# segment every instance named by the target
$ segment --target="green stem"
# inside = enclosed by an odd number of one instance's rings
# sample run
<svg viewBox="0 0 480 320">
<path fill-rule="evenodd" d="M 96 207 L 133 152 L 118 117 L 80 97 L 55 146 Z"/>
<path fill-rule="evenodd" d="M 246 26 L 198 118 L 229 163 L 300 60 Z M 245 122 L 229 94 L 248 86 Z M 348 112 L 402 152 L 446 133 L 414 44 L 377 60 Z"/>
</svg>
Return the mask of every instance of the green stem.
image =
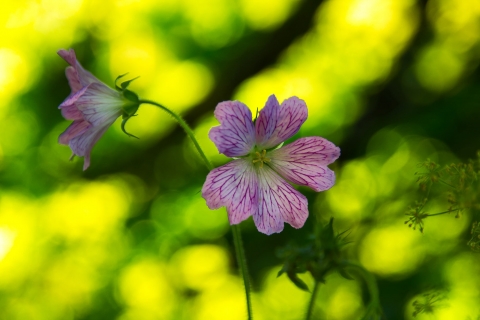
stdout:
<svg viewBox="0 0 480 320">
<path fill-rule="evenodd" d="M 353 268 L 357 270 L 360 274 L 364 280 L 367 286 L 370 296 L 370 301 L 364 316 L 362 319 L 372 319 L 371 315 L 372 316 L 380 318 L 379 312 L 381 312 L 380 305 L 379 293 L 377 283 L 375 277 L 367 270 L 361 265 L 355 262 L 351 261 L 345 261 L 341 264 L 345 267 Z"/>
<path fill-rule="evenodd" d="M 313 312 L 315 304 L 316 297 L 320 286 L 320 282 L 318 281 L 316 281 L 314 287 L 310 300 L 307 312 L 306 319 L 307 320 L 313 319 Z"/>
<path fill-rule="evenodd" d="M 139 100 L 138 103 L 141 104 L 150 104 L 159 107 L 173 117 L 185 131 L 195 146 L 200 155 L 202 159 L 205 163 L 208 169 L 211 170 L 214 168 L 211 162 L 210 162 L 201 148 L 198 142 L 195 137 L 193 130 L 190 127 L 181 116 L 175 113 L 169 109 L 153 101 L 147 100 Z"/>
<path fill-rule="evenodd" d="M 439 179 L 439 181 L 450 187 L 454 189 L 456 189 L 456 187 L 448 183 L 441 179 Z"/>
<path fill-rule="evenodd" d="M 250 295 L 251 287 L 246 261 L 244 249 L 242 241 L 240 228 L 239 225 L 232 225 L 233 238 L 236 256 L 241 274 L 244 280 L 248 315 L 248 319 L 252 320 L 253 318 L 251 299 Z M 197 141 L 193 131 L 183 118 L 169 109 L 153 101 L 147 100 L 138 100 L 139 104 L 150 104 L 159 107 L 173 117 L 185 131 L 195 146 L 202 159 L 209 170 L 215 169 L 213 165 L 208 159 Z"/>
<path fill-rule="evenodd" d="M 238 261 L 239 269 L 244 281 L 248 314 L 248 319 L 251 320 L 253 319 L 252 307 L 250 294 L 251 288 L 250 280 L 248 272 L 245 254 L 241 234 L 240 225 L 232 225 L 232 229 L 237 261 Z"/>
<path fill-rule="evenodd" d="M 454 209 L 446 211 L 433 214 L 427 214 L 427 216 L 435 216 L 445 214 L 450 213 L 461 210 L 458 208 L 456 209 Z"/>
</svg>

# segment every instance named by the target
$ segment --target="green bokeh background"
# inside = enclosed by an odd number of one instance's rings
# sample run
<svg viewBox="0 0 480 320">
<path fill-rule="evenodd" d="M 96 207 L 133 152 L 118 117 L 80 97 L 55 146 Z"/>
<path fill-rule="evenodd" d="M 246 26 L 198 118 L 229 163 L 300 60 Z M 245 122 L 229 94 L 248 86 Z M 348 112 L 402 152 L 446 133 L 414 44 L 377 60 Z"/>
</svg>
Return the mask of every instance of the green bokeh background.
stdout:
<svg viewBox="0 0 480 320">
<path fill-rule="evenodd" d="M 118 75 L 141 76 L 129 87 L 142 98 L 154 100 L 182 114 L 194 130 L 208 157 L 218 166 L 228 161 L 207 137 L 208 130 L 217 123 L 212 114 L 218 101 L 240 100 L 256 112 L 273 92 L 281 102 L 294 94 L 307 102 L 310 117 L 296 136 L 323 136 L 341 147 L 343 156 L 330 167 L 337 173 L 337 184 L 330 190 L 319 194 L 300 188 L 309 200 L 310 216 L 302 230 L 286 226 L 282 233 L 269 236 L 257 232 L 250 218 L 241 224 L 254 289 L 253 304 L 256 319 L 302 319 L 310 295 L 297 289 L 285 276 L 275 278 L 282 262 L 275 255 L 276 249 L 291 242 L 303 243 L 313 229 L 334 217 L 337 231 L 350 230 L 348 254 L 377 276 L 385 316 L 389 319 L 411 319 L 412 302 L 428 290 L 441 289 L 446 298 L 433 315 L 419 315 L 418 319 L 476 319 L 480 314 L 480 256 L 466 247 L 472 223 L 480 213 L 466 210 L 459 220 L 448 214 L 427 220 L 424 235 L 403 225 L 408 206 L 425 196 L 415 186 L 418 164 L 428 158 L 442 164 L 474 158 L 479 147 L 480 91 L 480 2 L 476 0 L 331 0 L 327 1 L 297 0 L 161 0 L 157 1 L 29 0 L 2 3 L 0 22 L 0 319 L 246 319 L 242 281 L 238 276 L 226 210 L 209 211 L 199 191 L 208 172 L 190 141 L 169 116 L 152 106 L 142 106 L 126 128 L 140 140 L 122 134 L 119 119 L 94 148 L 91 167 L 83 173 L 81 157 L 69 162 L 70 149 L 57 143 L 58 136 L 68 125 L 56 107 L 71 93 L 64 75 L 66 64 L 56 53 L 59 48 L 74 48 L 82 65 L 110 85 Z M 359 319 L 366 305 L 362 284 L 333 274 L 321 288 L 316 305 L 318 319 Z M 445 201 L 430 202 L 428 212 L 444 211 Z M 313 280 L 305 275 L 304 280 L 311 285 Z"/>
</svg>

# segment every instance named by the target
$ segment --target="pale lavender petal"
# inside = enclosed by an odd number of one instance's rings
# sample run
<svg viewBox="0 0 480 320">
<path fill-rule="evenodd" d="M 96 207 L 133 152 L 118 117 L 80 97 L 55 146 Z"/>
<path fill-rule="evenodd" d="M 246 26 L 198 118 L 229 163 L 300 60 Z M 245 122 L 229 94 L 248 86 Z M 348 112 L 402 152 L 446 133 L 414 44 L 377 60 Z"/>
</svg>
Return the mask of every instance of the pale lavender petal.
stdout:
<svg viewBox="0 0 480 320">
<path fill-rule="evenodd" d="M 246 219 L 256 211 L 258 206 L 258 180 L 253 166 L 250 160 L 239 159 L 230 162 L 222 166 L 212 170 L 208 175 L 205 183 L 202 188 L 202 195 L 210 209 L 217 209 L 223 206 L 227 207 L 230 224 L 237 224 Z"/>
<path fill-rule="evenodd" d="M 86 89 L 81 96 L 79 96 L 75 102 L 75 106 L 80 110 L 85 120 L 86 120 L 95 126 L 103 126 L 104 122 L 113 117 L 118 118 L 121 114 L 124 101 L 118 92 L 101 83 L 93 83 L 84 88 Z"/>
<path fill-rule="evenodd" d="M 243 103 L 236 101 L 226 101 L 218 104 L 215 110 L 214 115 L 221 125 L 212 128 L 209 133 L 209 137 L 215 144 L 219 152 L 231 157 L 243 156 L 249 153 L 255 144 L 255 135 L 251 111 Z"/>
<path fill-rule="evenodd" d="M 75 93 L 82 89 L 82 85 L 80 82 L 77 72 L 74 67 L 70 66 L 66 68 L 65 73 L 66 76 L 70 86 L 72 93 Z"/>
<path fill-rule="evenodd" d="M 67 68 L 66 73 L 67 78 L 71 87 L 73 93 L 81 89 L 80 88 L 92 83 L 101 83 L 101 81 L 99 80 L 88 71 L 83 68 L 76 58 L 75 50 L 71 49 L 67 50 L 61 49 L 57 53 L 68 63 L 73 67 L 74 70 Z"/>
<path fill-rule="evenodd" d="M 85 157 L 83 170 L 87 169 L 90 163 L 90 154 L 93 147 L 96 143 L 103 135 L 105 132 L 118 117 L 117 115 L 111 115 L 110 118 L 105 118 L 103 123 L 99 126 L 92 126 L 87 130 L 81 134 L 71 139 L 68 143 L 71 149 L 76 155 Z"/>
<path fill-rule="evenodd" d="M 253 218 L 258 230 L 263 233 L 268 234 L 277 233 L 282 231 L 284 226 L 285 221 L 295 228 L 299 228 L 303 226 L 308 216 L 308 202 L 305 196 L 298 192 L 293 187 L 267 166 L 258 169 L 259 195 L 259 207 L 257 212 L 253 214 Z"/>
<path fill-rule="evenodd" d="M 67 145 L 74 138 L 82 134 L 88 130 L 92 125 L 86 121 L 84 120 L 75 120 L 59 137 L 59 143 L 62 144 Z"/>
<path fill-rule="evenodd" d="M 64 49 L 60 49 L 57 53 L 59 56 L 63 58 L 66 62 L 72 66 L 75 66 L 77 60 L 76 57 L 75 52 L 73 49 L 69 49 L 68 51 Z"/>
<path fill-rule="evenodd" d="M 278 145 L 294 135 L 298 132 L 301 126 L 306 120 L 308 116 L 308 112 L 307 107 L 304 101 L 294 96 L 286 100 L 281 104 L 279 114 L 278 121 L 277 119 L 275 130 L 268 139 L 261 144 L 257 144 L 259 149 L 268 149 Z"/>
<path fill-rule="evenodd" d="M 308 137 L 301 138 L 286 146 L 270 152 L 268 155 L 271 161 L 269 164 L 274 170 L 286 179 L 296 184 L 307 186 L 318 192 L 326 190 L 332 187 L 335 182 L 335 173 L 326 166 L 338 158 L 340 154 L 340 149 L 331 142 L 321 137 Z"/>
<path fill-rule="evenodd" d="M 65 107 L 73 105 L 88 89 L 88 86 L 84 87 L 82 89 L 75 93 L 70 95 L 62 102 L 58 108 L 61 109 Z"/>
<path fill-rule="evenodd" d="M 82 114 L 75 105 L 76 104 L 71 104 L 73 105 L 68 105 L 61 108 L 61 113 L 64 118 L 68 120 L 79 120 L 83 119 L 83 115 Z"/>
<path fill-rule="evenodd" d="M 271 95 L 268 99 L 264 108 L 260 110 L 259 115 L 255 123 L 256 144 L 260 146 L 266 144 L 271 137 L 275 131 L 279 117 L 280 105 L 275 95 Z"/>
</svg>

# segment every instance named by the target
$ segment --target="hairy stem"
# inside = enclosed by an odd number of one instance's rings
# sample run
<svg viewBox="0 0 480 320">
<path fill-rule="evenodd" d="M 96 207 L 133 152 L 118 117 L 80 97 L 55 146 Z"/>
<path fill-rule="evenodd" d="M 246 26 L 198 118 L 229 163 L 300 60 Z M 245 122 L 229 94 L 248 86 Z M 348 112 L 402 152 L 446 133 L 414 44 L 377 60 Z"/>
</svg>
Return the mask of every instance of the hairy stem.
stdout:
<svg viewBox="0 0 480 320">
<path fill-rule="evenodd" d="M 313 292 L 312 292 L 306 316 L 306 320 L 310 320 L 313 319 L 313 312 L 315 304 L 316 297 L 319 290 L 320 285 L 320 281 L 316 281 L 314 287 Z"/>
<path fill-rule="evenodd" d="M 249 320 L 253 320 L 250 291 L 251 291 L 251 286 L 249 277 L 247 267 L 244 249 L 242 241 L 240 228 L 239 225 L 232 225 L 233 238 L 236 256 L 241 274 L 243 278 L 245 287 L 248 316 Z M 150 104 L 159 107 L 173 117 L 184 130 L 191 140 L 209 170 L 215 169 L 213 165 L 206 156 L 195 137 L 194 132 L 181 116 L 162 105 L 150 100 L 139 100 L 139 104 Z"/>
<path fill-rule="evenodd" d="M 212 164 L 206 156 L 195 137 L 194 132 L 181 116 L 175 113 L 169 109 L 164 106 L 157 103 L 153 101 L 147 100 L 139 100 L 138 102 L 141 104 L 150 104 L 156 106 L 160 108 L 166 112 L 174 118 L 184 130 L 191 140 L 195 146 L 202 159 L 209 170 L 211 170 L 214 168 Z"/>
<path fill-rule="evenodd" d="M 248 314 L 248 319 L 251 320 L 253 319 L 251 299 L 250 293 L 251 289 L 251 285 L 247 267 L 247 264 L 243 244 L 241 234 L 240 225 L 232 225 L 232 229 L 237 261 L 238 261 L 239 269 L 244 281 Z"/>
</svg>

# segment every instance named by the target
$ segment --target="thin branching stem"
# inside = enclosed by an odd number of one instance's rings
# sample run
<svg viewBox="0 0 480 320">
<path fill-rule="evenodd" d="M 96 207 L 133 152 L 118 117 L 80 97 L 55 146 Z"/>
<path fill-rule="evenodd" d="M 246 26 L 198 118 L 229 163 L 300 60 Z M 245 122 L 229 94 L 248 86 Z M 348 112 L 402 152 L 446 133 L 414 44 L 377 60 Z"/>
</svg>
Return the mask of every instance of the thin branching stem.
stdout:
<svg viewBox="0 0 480 320">
<path fill-rule="evenodd" d="M 430 217 L 430 216 L 434 216 L 450 213 L 455 212 L 460 210 L 458 207 L 457 209 L 447 210 L 447 211 L 431 214 L 425 214 Z"/>
<path fill-rule="evenodd" d="M 242 241 L 240 227 L 237 225 L 232 225 L 233 238 L 235 250 L 240 272 L 243 278 L 245 287 L 248 316 L 249 320 L 253 319 L 251 299 L 250 293 L 251 289 L 251 285 L 247 267 L 244 249 Z M 213 165 L 206 156 L 197 140 L 193 131 L 181 116 L 162 105 L 150 100 L 138 100 L 139 104 L 150 104 L 159 107 L 173 117 L 184 130 L 191 140 L 202 159 L 209 170 L 215 169 Z"/>
</svg>

